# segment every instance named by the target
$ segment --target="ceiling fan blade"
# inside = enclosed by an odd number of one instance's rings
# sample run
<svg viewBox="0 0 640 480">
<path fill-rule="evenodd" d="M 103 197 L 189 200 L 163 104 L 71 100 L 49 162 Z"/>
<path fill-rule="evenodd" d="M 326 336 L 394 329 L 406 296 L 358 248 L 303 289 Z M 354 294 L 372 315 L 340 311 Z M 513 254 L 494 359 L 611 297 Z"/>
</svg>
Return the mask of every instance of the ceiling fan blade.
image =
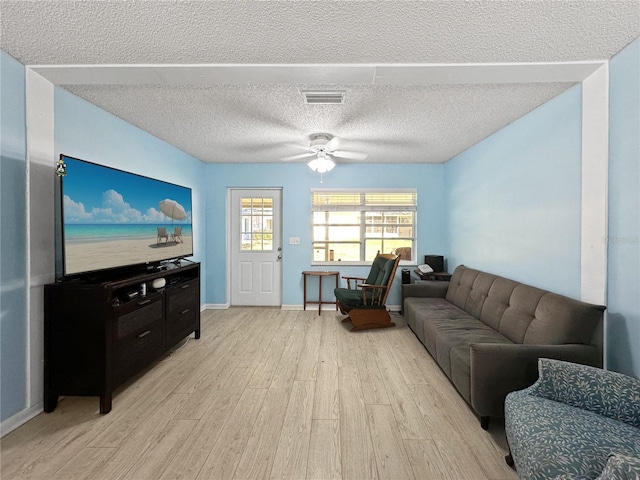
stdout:
<svg viewBox="0 0 640 480">
<path fill-rule="evenodd" d="M 299 143 L 291 142 L 286 142 L 288 143 L 284 143 L 278 144 L 282 147 L 288 148 L 290 149 L 303 150 L 309 152 L 315 152 L 315 150 L 308 145 L 304 145 Z"/>
<path fill-rule="evenodd" d="M 316 153 L 314 152 L 308 152 L 304 153 L 281 158 L 282 161 L 291 161 L 298 160 L 310 157 L 316 155 Z"/>
<path fill-rule="evenodd" d="M 339 145 L 339 138 L 335 136 L 330 139 L 325 146 L 325 149 L 329 151 L 336 149 Z"/>
<path fill-rule="evenodd" d="M 342 151 L 339 150 L 331 152 L 331 155 L 341 158 L 356 160 L 365 160 L 368 156 L 366 153 L 362 152 L 346 151 Z"/>
</svg>

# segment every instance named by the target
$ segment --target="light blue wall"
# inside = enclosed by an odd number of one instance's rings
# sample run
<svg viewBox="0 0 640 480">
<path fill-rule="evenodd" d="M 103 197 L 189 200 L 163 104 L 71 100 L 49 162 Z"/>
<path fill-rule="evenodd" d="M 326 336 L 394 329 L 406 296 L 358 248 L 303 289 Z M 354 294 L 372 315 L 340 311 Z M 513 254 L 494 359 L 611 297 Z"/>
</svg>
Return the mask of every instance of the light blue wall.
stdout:
<svg viewBox="0 0 640 480">
<path fill-rule="evenodd" d="M 310 189 L 315 188 L 416 188 L 418 192 L 418 213 L 417 246 L 418 260 L 426 253 L 442 254 L 446 246 L 444 231 L 444 197 L 443 166 L 419 164 L 367 164 L 365 169 L 362 164 L 338 164 L 333 171 L 324 176 L 324 183 L 320 184 L 320 176 L 312 171 L 304 164 L 211 164 L 207 169 L 208 200 L 207 233 L 209 267 L 207 271 L 207 303 L 224 304 L 227 300 L 225 253 L 226 231 L 227 187 L 278 187 L 283 189 L 283 305 L 301 305 L 303 301 L 302 271 L 317 268 L 312 266 Z M 366 276 L 370 267 L 350 266 L 337 268 L 342 275 Z M 400 279 L 395 283 L 387 303 L 391 305 L 400 305 Z M 300 237 L 300 245 L 289 245 L 288 240 L 292 236 Z M 328 285 L 324 298 L 332 298 L 331 289 Z"/>
<path fill-rule="evenodd" d="M 26 121 L 25 94 L 25 68 L 10 56 L 0 51 L 0 193 L 0 342 L 0 420 L 4 421 L 26 407 L 27 345 L 26 301 L 27 291 L 26 244 L 27 240 L 26 215 Z"/>
<path fill-rule="evenodd" d="M 607 335 L 609 368 L 640 378 L 640 168 L 640 38 L 632 43 L 610 61 L 610 143 L 609 176 L 608 286 L 608 324 Z"/>
<path fill-rule="evenodd" d="M 173 146 L 145 132 L 91 104 L 59 87 L 55 87 L 55 113 L 55 153 L 57 157 L 60 153 L 127 171 L 192 188 L 194 247 L 194 260 L 203 262 L 202 269 L 206 269 L 205 237 L 206 205 L 206 187 L 203 180 L 205 164 Z M 202 292 L 206 291 L 203 279 Z"/>
<path fill-rule="evenodd" d="M 449 161 L 445 167 L 445 177 L 449 242 L 448 259 L 449 271 L 462 264 L 509 278 L 575 298 L 580 296 L 581 208 L 581 88 L 578 84 Z"/>
</svg>

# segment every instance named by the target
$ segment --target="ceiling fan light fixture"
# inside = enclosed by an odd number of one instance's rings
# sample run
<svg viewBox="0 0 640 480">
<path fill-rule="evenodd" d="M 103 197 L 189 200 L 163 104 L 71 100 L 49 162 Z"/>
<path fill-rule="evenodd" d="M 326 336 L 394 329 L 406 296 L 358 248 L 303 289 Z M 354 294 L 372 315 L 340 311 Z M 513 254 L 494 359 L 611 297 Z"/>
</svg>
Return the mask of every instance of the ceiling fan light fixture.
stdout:
<svg viewBox="0 0 640 480">
<path fill-rule="evenodd" d="M 328 156 L 319 156 L 315 158 L 308 163 L 309 168 L 315 172 L 322 174 L 331 171 L 335 166 L 335 164 Z"/>
</svg>

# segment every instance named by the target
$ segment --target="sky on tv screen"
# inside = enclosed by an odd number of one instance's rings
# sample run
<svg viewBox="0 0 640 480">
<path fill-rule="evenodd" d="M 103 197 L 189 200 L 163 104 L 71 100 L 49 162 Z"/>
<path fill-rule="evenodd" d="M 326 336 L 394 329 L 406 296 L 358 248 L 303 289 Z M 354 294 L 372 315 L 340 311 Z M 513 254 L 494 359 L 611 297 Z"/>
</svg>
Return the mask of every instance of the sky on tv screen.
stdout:
<svg viewBox="0 0 640 480">
<path fill-rule="evenodd" d="M 146 224 L 163 225 L 168 224 L 187 225 L 191 223 L 191 192 L 188 188 L 74 159 L 66 157 L 67 174 L 63 179 L 64 224 Z M 186 219 L 173 219 L 161 212 L 159 204 L 166 199 L 174 200 L 183 207 L 186 213 Z"/>
</svg>

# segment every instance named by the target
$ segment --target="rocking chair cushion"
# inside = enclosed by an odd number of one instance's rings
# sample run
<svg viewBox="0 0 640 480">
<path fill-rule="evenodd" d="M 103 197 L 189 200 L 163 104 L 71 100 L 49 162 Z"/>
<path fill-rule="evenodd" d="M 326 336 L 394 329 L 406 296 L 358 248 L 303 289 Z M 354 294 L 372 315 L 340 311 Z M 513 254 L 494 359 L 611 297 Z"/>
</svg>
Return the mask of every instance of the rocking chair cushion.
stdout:
<svg viewBox="0 0 640 480">
<path fill-rule="evenodd" d="M 357 307 L 362 305 L 362 290 L 349 289 L 345 288 L 336 288 L 334 292 L 336 299 L 344 305 L 350 307 Z M 373 292 L 367 292 L 368 304 Z"/>
<path fill-rule="evenodd" d="M 365 283 L 369 285 L 380 285 L 384 286 L 388 284 L 395 265 L 395 260 L 382 257 L 377 257 L 374 261 L 369 275 Z M 363 293 L 361 289 L 336 288 L 334 291 L 336 298 L 343 305 L 350 308 L 363 306 L 362 295 Z M 367 301 L 367 306 L 371 306 L 375 308 L 384 308 L 380 305 L 372 305 L 372 298 L 375 294 L 374 289 L 365 290 Z"/>
<path fill-rule="evenodd" d="M 390 264 L 393 267 L 393 261 L 390 261 L 384 257 L 379 256 L 375 258 L 370 271 L 365 283 L 372 285 L 384 285 L 383 278 L 384 280 L 385 267 Z M 388 279 L 388 275 L 386 278 Z"/>
</svg>

